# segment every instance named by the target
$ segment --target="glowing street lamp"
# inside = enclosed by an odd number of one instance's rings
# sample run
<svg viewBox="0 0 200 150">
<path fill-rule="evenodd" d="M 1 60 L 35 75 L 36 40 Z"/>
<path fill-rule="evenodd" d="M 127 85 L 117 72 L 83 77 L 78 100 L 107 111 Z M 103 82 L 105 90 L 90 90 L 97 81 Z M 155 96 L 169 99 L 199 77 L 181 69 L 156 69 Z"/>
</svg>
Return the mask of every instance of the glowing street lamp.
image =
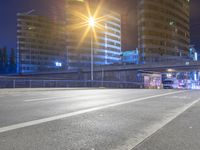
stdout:
<svg viewBox="0 0 200 150">
<path fill-rule="evenodd" d="M 100 23 L 106 19 L 106 16 L 100 16 L 99 18 L 99 14 L 103 5 L 103 1 L 101 1 L 98 5 L 98 7 L 94 9 L 92 4 L 87 1 L 81 0 L 75 0 L 81 2 L 85 2 L 85 5 L 87 13 L 83 12 L 76 11 L 76 9 L 72 9 L 71 13 L 76 17 L 80 19 L 80 22 L 78 22 L 71 26 L 68 27 L 72 29 L 72 30 L 81 29 L 86 27 L 86 29 L 81 38 L 77 46 L 79 48 L 84 41 L 85 38 L 90 36 L 88 34 L 90 31 L 91 47 L 91 81 L 95 80 L 94 79 L 94 44 L 94 40 L 97 40 L 97 34 L 95 30 L 97 29 L 102 31 L 105 30 L 104 25 L 100 25 L 102 24 Z M 92 11 L 91 9 L 92 6 Z"/>
<path fill-rule="evenodd" d="M 89 20 L 89 25 L 90 27 L 94 27 L 95 25 L 95 21 L 94 17 L 90 17 Z"/>
</svg>

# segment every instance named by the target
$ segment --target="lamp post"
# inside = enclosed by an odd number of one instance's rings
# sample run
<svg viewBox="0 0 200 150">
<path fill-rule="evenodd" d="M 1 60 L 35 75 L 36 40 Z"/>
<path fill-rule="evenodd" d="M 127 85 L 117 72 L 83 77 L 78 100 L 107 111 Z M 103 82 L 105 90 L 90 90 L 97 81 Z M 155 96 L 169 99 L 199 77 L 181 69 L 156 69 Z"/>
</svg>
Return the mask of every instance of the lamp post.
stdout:
<svg viewBox="0 0 200 150">
<path fill-rule="evenodd" d="M 94 41 L 93 36 L 93 29 L 95 26 L 95 19 L 92 17 L 90 17 L 88 21 L 90 28 L 90 32 L 91 36 L 90 34 L 91 38 L 90 36 L 91 40 L 90 42 L 91 46 L 91 81 L 95 80 L 94 79 L 94 46 L 93 39 Z"/>
</svg>

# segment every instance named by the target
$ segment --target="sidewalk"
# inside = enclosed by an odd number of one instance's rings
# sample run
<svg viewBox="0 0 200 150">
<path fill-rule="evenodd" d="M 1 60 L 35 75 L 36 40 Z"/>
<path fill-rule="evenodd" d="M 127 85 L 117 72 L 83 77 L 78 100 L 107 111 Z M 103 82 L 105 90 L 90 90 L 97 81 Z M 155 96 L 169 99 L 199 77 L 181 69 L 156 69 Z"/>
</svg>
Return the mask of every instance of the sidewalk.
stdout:
<svg viewBox="0 0 200 150">
<path fill-rule="evenodd" d="M 197 103 L 197 104 L 179 116 L 171 122 L 154 134 L 141 143 L 136 147 L 131 150 L 200 150 L 200 103 Z"/>
</svg>

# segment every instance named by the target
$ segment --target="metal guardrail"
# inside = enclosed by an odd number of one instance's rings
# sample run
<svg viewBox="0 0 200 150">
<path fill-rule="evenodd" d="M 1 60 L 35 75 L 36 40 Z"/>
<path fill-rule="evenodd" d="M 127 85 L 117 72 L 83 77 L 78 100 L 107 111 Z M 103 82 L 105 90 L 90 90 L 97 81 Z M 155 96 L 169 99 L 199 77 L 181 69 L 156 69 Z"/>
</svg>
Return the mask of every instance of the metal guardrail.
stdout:
<svg viewBox="0 0 200 150">
<path fill-rule="evenodd" d="M 200 67 L 200 61 L 183 61 L 175 60 L 177 61 L 164 62 L 160 62 L 144 64 L 136 64 L 120 65 L 114 65 L 104 66 L 103 70 L 118 70 L 123 69 L 125 70 L 130 69 L 128 70 L 133 69 L 140 69 L 140 70 L 148 68 L 150 69 L 154 68 L 152 69 L 159 68 L 172 68 L 181 67 L 185 67 L 190 68 L 188 67 L 193 67 L 195 66 L 200 68 L 199 65 Z M 98 68 L 97 69 L 98 71 Z"/>
<path fill-rule="evenodd" d="M 112 81 L 92 81 L 88 80 L 84 81 L 76 80 L 36 80 L 18 79 L 0 79 L 0 88 L 57 88 L 76 87 L 98 87 L 117 88 L 141 88 L 144 86 L 140 83 L 136 82 L 132 82 Z"/>
</svg>

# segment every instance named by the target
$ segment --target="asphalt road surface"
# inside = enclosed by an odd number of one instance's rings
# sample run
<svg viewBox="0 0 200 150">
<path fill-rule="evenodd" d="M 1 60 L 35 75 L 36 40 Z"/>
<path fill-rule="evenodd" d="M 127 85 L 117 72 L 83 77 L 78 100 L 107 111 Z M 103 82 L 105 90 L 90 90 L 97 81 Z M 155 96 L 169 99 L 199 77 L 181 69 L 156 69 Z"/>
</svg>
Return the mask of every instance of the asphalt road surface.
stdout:
<svg viewBox="0 0 200 150">
<path fill-rule="evenodd" d="M 200 91 L 162 90 L 126 89 L 0 89 L 0 150 L 200 150 Z"/>
</svg>

